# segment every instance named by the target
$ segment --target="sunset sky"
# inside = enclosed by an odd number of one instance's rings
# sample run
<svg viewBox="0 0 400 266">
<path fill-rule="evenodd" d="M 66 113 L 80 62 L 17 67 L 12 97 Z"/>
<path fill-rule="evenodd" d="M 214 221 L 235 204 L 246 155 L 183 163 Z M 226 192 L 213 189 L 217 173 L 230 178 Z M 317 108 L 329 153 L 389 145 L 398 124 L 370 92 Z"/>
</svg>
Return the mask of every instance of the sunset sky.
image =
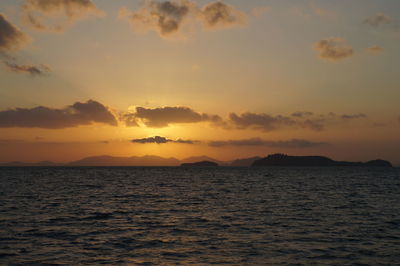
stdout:
<svg viewBox="0 0 400 266">
<path fill-rule="evenodd" d="M 0 162 L 17 161 L 32 162 L 46 160 L 64 162 L 95 155 L 132 156 L 153 155 L 181 158 L 198 155 L 206 155 L 222 160 L 259 156 L 279 152 L 295 155 L 324 155 L 339 160 L 364 161 L 381 158 L 400 166 L 400 0 L 300 0 L 296 1 L 264 0 L 185 1 L 93 0 L 1 0 L 0 6 Z"/>
</svg>

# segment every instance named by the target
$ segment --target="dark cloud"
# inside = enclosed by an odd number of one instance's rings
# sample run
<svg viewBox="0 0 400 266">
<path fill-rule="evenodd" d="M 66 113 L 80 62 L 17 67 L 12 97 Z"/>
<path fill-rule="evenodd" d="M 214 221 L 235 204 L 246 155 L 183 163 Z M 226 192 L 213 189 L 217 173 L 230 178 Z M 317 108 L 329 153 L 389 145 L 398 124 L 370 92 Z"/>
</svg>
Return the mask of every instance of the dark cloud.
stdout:
<svg viewBox="0 0 400 266">
<path fill-rule="evenodd" d="M 311 112 L 295 112 L 290 115 L 294 117 L 298 117 L 300 118 L 310 116 L 314 114 Z"/>
<path fill-rule="evenodd" d="M 130 141 L 134 143 L 147 144 L 151 143 L 160 144 L 171 143 L 190 144 L 194 144 L 198 141 L 189 140 L 185 140 L 181 139 L 174 140 L 159 136 L 156 136 L 152 137 L 145 138 L 139 139 L 134 139 Z"/>
<path fill-rule="evenodd" d="M 340 123 L 345 120 L 366 118 L 366 114 L 351 114 L 337 115 L 333 113 L 326 115 L 316 115 L 311 112 L 296 112 L 291 114 L 291 116 L 278 115 L 274 116 L 264 113 L 252 113 L 248 112 L 240 115 L 233 113 L 230 114 L 229 119 L 225 124 L 231 125 L 235 128 L 240 129 L 249 129 L 265 131 L 265 132 L 283 129 L 284 128 L 304 128 L 316 131 L 324 130 L 327 125 L 334 122 L 336 123 Z"/>
<path fill-rule="evenodd" d="M 328 145 L 324 142 L 314 142 L 306 140 L 299 139 L 295 139 L 282 141 L 275 141 L 265 140 L 258 138 L 252 138 L 250 139 L 235 140 L 219 141 L 211 141 L 207 144 L 214 147 L 233 146 L 259 146 L 275 148 L 308 148 L 317 147 L 323 145 Z"/>
<path fill-rule="evenodd" d="M 151 127 L 155 128 L 166 127 L 170 124 L 187 123 L 194 123 L 207 121 L 216 123 L 222 120 L 219 116 L 195 112 L 195 111 L 187 107 L 171 107 L 153 108 L 155 109 L 140 107 L 136 107 L 136 113 L 131 113 L 123 115 L 123 119 L 127 126 L 138 126 L 138 121 L 142 121 L 147 127 Z"/>
<path fill-rule="evenodd" d="M 182 1 L 166 1 L 162 2 L 150 1 L 146 1 L 144 5 L 141 9 L 132 12 L 125 8 L 120 10 L 120 17 L 126 17 L 136 31 L 154 31 L 158 32 L 160 36 L 167 37 L 179 31 L 186 18 L 190 15 L 190 11 L 195 8 L 195 4 L 189 1 L 180 0 Z"/>
<path fill-rule="evenodd" d="M 117 120 L 107 107 L 98 102 L 90 100 L 85 103 L 77 102 L 62 109 L 56 109 L 40 106 L 32 108 L 18 108 L 0 111 L 0 128 L 20 127 L 27 128 L 35 128 L 58 129 L 81 126 L 82 125 L 88 125 L 94 123 L 101 123 L 113 126 L 117 126 Z"/>
<path fill-rule="evenodd" d="M 376 45 L 377 46 L 373 46 L 365 49 L 367 50 L 367 51 L 374 54 L 378 54 L 384 52 L 384 48 L 381 47 Z"/>
<path fill-rule="evenodd" d="M 40 31 L 50 31 L 57 32 L 64 31 L 69 26 L 79 20 L 89 16 L 90 15 L 103 15 L 104 13 L 98 9 L 91 0 L 26 0 L 23 6 L 23 18 L 25 23 L 34 29 Z M 44 21 L 50 17 L 50 16 L 54 18 L 54 15 L 59 15 L 65 19 L 61 21 L 57 20 L 55 24 L 50 21 Z"/>
<path fill-rule="evenodd" d="M 35 65 L 20 65 L 13 63 L 8 62 L 4 62 L 5 65 L 8 70 L 12 72 L 19 73 L 24 73 L 28 74 L 32 76 L 37 76 L 44 75 L 50 72 L 51 70 L 49 66 L 43 64 Z"/>
<path fill-rule="evenodd" d="M 344 114 L 340 116 L 343 119 L 355 119 L 364 118 L 368 117 L 364 114 L 360 113 L 361 114 L 353 114 L 347 115 L 349 114 Z"/>
<path fill-rule="evenodd" d="M 21 48 L 28 43 L 30 39 L 26 34 L 19 30 L 16 26 L 11 23 L 0 13 L 0 52 L 5 52 L 13 50 L 17 50 Z"/>
<path fill-rule="evenodd" d="M 305 121 L 299 122 L 299 123 L 301 127 L 310 129 L 316 131 L 320 131 L 324 129 L 325 127 L 326 119 L 318 118 L 316 119 L 306 119 Z"/>
<path fill-rule="evenodd" d="M 368 18 L 363 21 L 363 23 L 369 25 L 373 27 L 377 27 L 390 24 L 394 22 L 394 21 L 395 20 L 388 16 L 383 13 L 379 13 L 375 15 Z"/>
<path fill-rule="evenodd" d="M 206 5 L 201 9 L 199 18 L 202 20 L 203 24 L 206 29 L 223 28 L 231 27 L 240 25 L 244 25 L 246 23 L 247 17 L 243 12 L 237 10 L 233 7 L 222 2 L 218 1 L 219 2 L 213 2 Z"/>
<path fill-rule="evenodd" d="M 249 112 L 239 115 L 232 113 L 229 116 L 229 122 L 233 124 L 237 128 L 241 129 L 245 129 L 249 128 L 256 129 L 264 131 L 270 131 L 278 129 L 283 127 L 292 126 L 296 125 L 296 122 L 292 118 L 279 115 L 277 116 L 272 116 L 267 114 L 261 113 L 252 113 Z"/>
<path fill-rule="evenodd" d="M 206 5 L 202 8 L 197 7 L 197 5 L 194 1 L 186 0 L 157 1 L 151 0 L 145 2 L 139 10 L 131 11 L 126 8 L 120 9 L 120 17 L 128 19 L 134 30 L 139 32 L 156 31 L 161 37 L 170 38 L 178 36 L 182 36 L 182 29 L 185 24 L 193 22 L 197 20 L 200 21 L 205 29 L 215 29 L 232 27 L 242 25 L 246 23 L 246 15 L 242 12 L 237 10 L 233 7 L 222 2 L 212 2 Z"/>
<path fill-rule="evenodd" d="M 318 51 L 319 53 L 319 57 L 322 59 L 332 61 L 336 61 L 351 57 L 354 53 L 354 51 L 352 47 L 346 44 L 346 41 L 342 38 L 334 37 L 336 38 L 329 38 L 321 40 L 314 44 L 314 49 Z"/>
</svg>

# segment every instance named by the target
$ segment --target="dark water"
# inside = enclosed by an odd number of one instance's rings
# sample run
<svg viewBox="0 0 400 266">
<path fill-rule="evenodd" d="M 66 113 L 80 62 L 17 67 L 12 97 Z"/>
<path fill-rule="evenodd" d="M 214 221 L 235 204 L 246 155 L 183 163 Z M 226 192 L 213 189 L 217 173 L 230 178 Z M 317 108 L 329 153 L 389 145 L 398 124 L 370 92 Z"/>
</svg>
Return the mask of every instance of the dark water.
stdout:
<svg viewBox="0 0 400 266">
<path fill-rule="evenodd" d="M 211 169 L 165 168 L 0 168 L 0 264 L 128 264 L 137 265 L 194 264 L 207 265 L 211 264 L 254 265 L 279 264 L 393 265 L 400 263 L 400 169 L 336 168 L 215 168 Z"/>
</svg>

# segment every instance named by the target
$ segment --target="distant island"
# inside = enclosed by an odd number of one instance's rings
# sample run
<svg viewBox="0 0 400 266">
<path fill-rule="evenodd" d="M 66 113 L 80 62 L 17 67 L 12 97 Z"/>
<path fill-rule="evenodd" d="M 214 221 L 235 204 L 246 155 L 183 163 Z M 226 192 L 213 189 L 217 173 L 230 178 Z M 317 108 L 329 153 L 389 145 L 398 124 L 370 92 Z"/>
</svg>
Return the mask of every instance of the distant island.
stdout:
<svg viewBox="0 0 400 266">
<path fill-rule="evenodd" d="M 387 161 L 378 159 L 366 162 L 358 162 L 336 161 L 331 159 L 327 157 L 321 156 L 291 156 L 284 154 L 273 154 L 261 159 L 255 160 L 251 165 L 255 167 L 270 166 L 329 166 L 356 166 L 379 167 L 392 167 L 391 163 Z"/>
<path fill-rule="evenodd" d="M 181 167 L 215 167 L 220 166 L 217 163 L 209 161 L 199 161 L 201 162 L 187 163 L 183 163 L 182 162 Z"/>
<path fill-rule="evenodd" d="M 336 161 L 324 156 L 291 156 L 283 154 L 272 154 L 265 157 L 256 157 L 242 158 L 230 161 L 222 161 L 206 156 L 195 156 L 182 159 L 170 158 L 149 155 L 143 156 L 119 157 L 105 155 L 86 157 L 79 160 L 63 163 L 58 163 L 49 161 L 33 162 L 20 162 L 16 161 L 10 162 L 0 163 L 0 167 L 96 167 L 100 166 L 107 167 L 115 167 L 124 166 L 128 167 L 141 166 L 145 167 L 168 166 L 204 166 L 242 167 L 257 166 L 358 166 L 381 167 L 393 167 L 390 162 L 383 160 L 374 160 L 366 162 L 356 162 Z"/>
</svg>

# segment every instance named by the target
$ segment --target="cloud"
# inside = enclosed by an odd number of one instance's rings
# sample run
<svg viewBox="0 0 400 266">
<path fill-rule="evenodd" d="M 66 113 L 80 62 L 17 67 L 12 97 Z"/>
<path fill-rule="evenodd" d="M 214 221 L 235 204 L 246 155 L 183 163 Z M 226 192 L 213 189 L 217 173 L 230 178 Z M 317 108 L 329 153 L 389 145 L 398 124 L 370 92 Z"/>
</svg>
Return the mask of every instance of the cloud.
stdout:
<svg viewBox="0 0 400 266">
<path fill-rule="evenodd" d="M 26 73 L 32 76 L 39 76 L 44 75 L 50 72 L 51 70 L 49 66 L 43 64 L 35 65 L 20 65 L 13 63 L 8 62 L 4 62 L 5 65 L 8 70 L 12 72 L 19 73 Z"/>
<path fill-rule="evenodd" d="M 172 124 L 186 123 L 211 122 L 217 123 L 222 120 L 219 116 L 215 115 L 211 115 L 203 113 L 199 113 L 187 107 L 165 107 L 150 109 L 152 108 L 137 107 L 135 113 L 124 114 L 122 118 L 125 122 L 127 126 L 138 126 L 138 121 L 142 122 L 148 127 L 158 128 L 162 127 L 166 127 Z"/>
<path fill-rule="evenodd" d="M 348 45 L 346 45 L 346 41 L 342 38 L 335 37 L 333 38 L 329 38 L 321 40 L 314 44 L 314 49 L 318 51 L 319 53 L 319 57 L 322 59 L 332 61 L 336 61 L 351 57 L 354 53 L 354 51 L 352 47 Z"/>
<path fill-rule="evenodd" d="M 310 129 L 316 131 L 322 131 L 325 127 L 326 120 L 321 118 L 317 119 L 308 119 L 299 123 L 301 127 Z"/>
<path fill-rule="evenodd" d="M 373 54 L 378 54 L 384 52 L 384 48 L 381 47 L 376 45 L 377 46 L 371 46 L 373 47 L 366 48 L 366 52 L 367 51 Z"/>
<path fill-rule="evenodd" d="M 219 1 L 213 2 L 206 5 L 202 8 L 199 15 L 199 19 L 203 22 L 204 29 L 213 29 L 226 28 L 245 25 L 247 21 L 247 16 L 242 12 L 229 5 Z"/>
<path fill-rule="evenodd" d="M 253 113 L 247 112 L 240 115 L 233 113 L 229 114 L 229 122 L 233 124 L 236 128 L 241 129 L 245 129 L 250 128 L 258 130 L 266 131 L 270 131 L 278 129 L 283 127 L 292 126 L 296 124 L 296 123 L 292 118 L 279 115 L 277 116 L 272 116 L 267 114 L 261 113 Z"/>
<path fill-rule="evenodd" d="M 366 24 L 373 27 L 377 27 L 390 24 L 394 22 L 394 21 L 395 20 L 388 16 L 383 13 L 379 13 L 375 15 L 368 18 L 363 21 L 363 24 Z"/>
<path fill-rule="evenodd" d="M 198 21 L 201 21 L 204 29 L 220 29 L 243 25 L 246 23 L 247 17 L 244 13 L 231 6 L 219 1 L 206 4 L 203 8 L 199 8 L 194 1 L 186 0 L 172 0 L 159 2 L 152 0 L 144 2 L 141 8 L 135 11 L 132 11 L 126 8 L 121 8 L 119 12 L 119 17 L 129 21 L 135 32 L 144 32 L 153 31 L 158 33 L 161 37 L 170 39 L 179 36 L 183 36 L 182 30 L 184 25 Z"/>
<path fill-rule="evenodd" d="M 275 141 L 265 140 L 258 138 L 251 138 L 249 139 L 236 140 L 218 141 L 211 141 L 207 144 L 212 147 L 235 146 L 259 146 L 275 148 L 309 148 L 316 147 L 328 144 L 324 142 L 314 142 L 306 140 L 299 139 L 295 139 L 282 141 Z"/>
<path fill-rule="evenodd" d="M 298 117 L 300 118 L 310 116 L 314 114 L 311 112 L 295 112 L 290 115 L 294 117 Z"/>
<path fill-rule="evenodd" d="M 171 143 L 190 144 L 194 144 L 198 141 L 188 140 L 184 140 L 180 139 L 174 140 L 159 136 L 153 136 L 155 137 L 150 137 L 139 139 L 134 139 L 130 141 L 133 143 L 147 144 L 151 143 L 160 144 Z"/>
<path fill-rule="evenodd" d="M 191 10 L 195 8 L 195 3 L 185 0 L 181 0 L 179 1 L 166 1 L 162 2 L 150 1 L 145 2 L 141 9 L 132 12 L 125 8 L 120 9 L 120 18 L 127 18 L 135 31 L 141 32 L 154 31 L 164 38 L 178 33 L 187 18 L 191 14 Z"/>
<path fill-rule="evenodd" d="M 360 113 L 361 114 L 354 114 L 348 115 L 346 114 L 339 116 L 343 119 L 355 119 L 364 118 L 368 117 L 364 114 Z"/>
<path fill-rule="evenodd" d="M 361 113 L 357 114 L 349 114 L 337 115 L 333 113 L 326 115 L 316 115 L 311 112 L 296 112 L 291 114 L 291 116 L 277 115 L 273 116 L 265 113 L 255 113 L 247 112 L 239 115 L 231 113 L 227 122 L 226 123 L 228 129 L 230 125 L 237 129 L 247 129 L 258 130 L 266 132 L 278 130 L 286 128 L 304 128 L 316 131 L 324 130 L 326 126 L 332 122 L 337 123 L 341 123 L 345 120 L 366 118 L 367 116 Z"/>
<path fill-rule="evenodd" d="M 91 15 L 100 16 L 104 15 L 103 11 L 99 10 L 91 0 L 26 0 L 23 6 L 23 21 L 32 28 L 39 31 L 57 32 L 61 32 L 79 20 L 87 18 Z"/>
<path fill-rule="evenodd" d="M 113 114 L 109 110 L 109 109 L 100 103 L 92 100 L 90 100 L 85 103 L 77 102 L 62 109 L 57 109 L 41 106 L 30 108 L 18 108 L 0 111 L 0 128 L 22 127 L 23 128 L 35 128 L 58 129 L 74 127 L 96 123 L 101 123 L 113 126 L 117 126 L 117 121 Z"/>
<path fill-rule="evenodd" d="M 4 52 L 9 51 L 21 49 L 24 46 L 30 41 L 30 38 L 26 34 L 21 31 L 14 25 L 7 20 L 5 16 L 0 13 L 0 52 Z"/>
</svg>

